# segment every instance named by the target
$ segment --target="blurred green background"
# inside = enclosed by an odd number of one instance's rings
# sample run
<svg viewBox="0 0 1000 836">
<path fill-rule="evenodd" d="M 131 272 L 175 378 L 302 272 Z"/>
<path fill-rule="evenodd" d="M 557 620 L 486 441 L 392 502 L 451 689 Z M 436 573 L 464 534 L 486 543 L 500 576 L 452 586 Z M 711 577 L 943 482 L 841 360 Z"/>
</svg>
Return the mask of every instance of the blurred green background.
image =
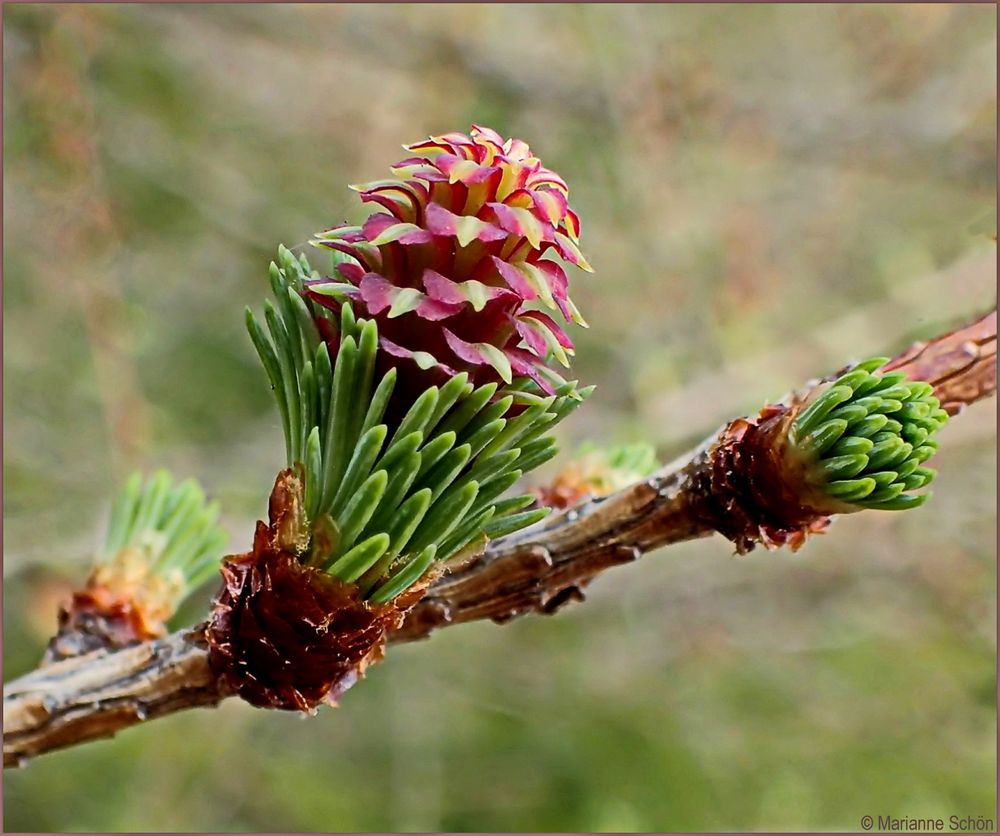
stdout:
<svg viewBox="0 0 1000 836">
<path fill-rule="evenodd" d="M 567 452 L 585 439 L 653 441 L 668 460 L 724 421 L 850 360 L 899 348 L 980 313 L 996 300 L 996 10 L 990 6 L 509 6 L 4 6 L 4 678 L 33 668 L 53 627 L 57 600 L 83 574 L 103 529 L 109 496 L 132 467 L 197 476 L 223 502 L 234 551 L 245 549 L 283 455 L 277 414 L 243 326 L 242 309 L 267 295 L 266 267 L 278 243 L 301 245 L 314 230 L 363 215 L 347 184 L 384 177 L 405 142 L 479 122 L 523 139 L 569 182 L 596 277 L 577 275 L 573 295 L 593 327 L 578 335 L 577 373 L 599 391 L 560 431 Z M 721 538 L 680 545 L 598 579 L 584 604 L 550 617 L 448 629 L 425 643 L 399 647 L 334 709 L 311 718 L 255 710 L 237 701 L 160 720 L 108 740 L 43 757 L 3 776 L 6 830 L 545 830 L 858 829 L 861 815 L 994 815 L 996 800 L 996 406 L 977 404 L 943 432 L 935 500 L 919 512 L 845 517 L 797 554 L 757 552 L 739 559 Z M 212 591 L 206 588 L 189 614 L 196 619 Z"/>
</svg>

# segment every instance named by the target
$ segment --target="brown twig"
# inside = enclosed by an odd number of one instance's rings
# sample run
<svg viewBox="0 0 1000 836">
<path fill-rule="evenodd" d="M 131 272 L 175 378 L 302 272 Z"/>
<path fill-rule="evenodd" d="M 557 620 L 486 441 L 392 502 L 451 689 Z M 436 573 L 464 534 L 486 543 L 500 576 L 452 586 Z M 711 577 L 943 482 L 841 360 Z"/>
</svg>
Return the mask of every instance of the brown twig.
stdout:
<svg viewBox="0 0 1000 836">
<path fill-rule="evenodd" d="M 997 375 L 997 311 L 994 309 L 974 322 L 926 343 L 919 341 L 885 365 L 886 370 L 903 371 L 911 378 L 931 382 L 944 409 L 954 416 L 967 405 L 984 398 L 995 392 Z"/>
<path fill-rule="evenodd" d="M 439 580 L 389 640 L 408 641 L 427 636 L 434 629 L 473 620 L 490 619 L 500 622 L 529 611 L 550 613 L 570 600 L 583 598 L 579 590 L 604 569 L 637 559 L 645 551 L 667 543 L 711 534 L 712 528 L 692 518 L 684 490 L 694 469 L 687 464 L 671 473 L 662 473 L 603 500 L 589 502 L 556 515 L 543 527 L 492 542 L 484 555 L 455 573 Z M 187 631 L 115 652 L 102 650 L 50 664 L 4 687 L 4 766 L 18 765 L 36 754 L 112 735 L 123 728 L 182 709 L 215 705 L 229 695 L 211 672 L 201 631 Z"/>
<path fill-rule="evenodd" d="M 570 601 L 582 599 L 585 586 L 604 570 L 629 562 L 658 547 L 722 532 L 743 551 L 756 543 L 797 546 L 808 532 L 822 529 L 826 518 L 801 500 L 761 501 L 761 487 L 773 477 L 763 441 L 797 400 L 793 395 L 783 406 L 766 408 L 754 419 L 736 419 L 692 452 L 650 477 L 604 499 L 592 499 L 554 515 L 540 525 L 493 542 L 482 555 L 437 580 L 389 640 L 409 641 L 425 637 L 438 628 L 486 618 L 500 623 L 529 612 L 551 614 Z M 201 634 L 195 630 L 113 652 L 101 650 L 46 666 L 4 686 L 4 765 L 19 765 L 34 755 L 112 735 L 123 728 L 183 709 L 215 705 L 229 695 L 211 672 Z M 908 349 L 888 364 L 932 383 L 950 412 L 995 393 L 996 311 L 968 326 Z"/>
<path fill-rule="evenodd" d="M 20 765 L 33 755 L 95 739 L 112 736 L 122 728 L 184 709 L 217 704 L 224 696 L 208 666 L 206 652 L 185 633 L 176 633 L 164 639 L 143 643 L 118 651 L 101 650 L 47 665 L 4 686 L 4 767 Z"/>
</svg>

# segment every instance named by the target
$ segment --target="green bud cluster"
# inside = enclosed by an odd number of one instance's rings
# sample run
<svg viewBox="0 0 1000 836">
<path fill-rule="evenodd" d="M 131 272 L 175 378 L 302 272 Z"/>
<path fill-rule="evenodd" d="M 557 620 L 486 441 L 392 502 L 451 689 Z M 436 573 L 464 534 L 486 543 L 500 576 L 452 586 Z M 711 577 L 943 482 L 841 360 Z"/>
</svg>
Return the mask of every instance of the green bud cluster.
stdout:
<svg viewBox="0 0 1000 836">
<path fill-rule="evenodd" d="M 646 443 L 621 444 L 603 447 L 588 440 L 580 445 L 571 459 L 556 478 L 553 487 L 561 486 L 575 488 L 585 494 L 596 496 L 606 496 L 652 474 L 659 466 L 654 447 Z"/>
<path fill-rule="evenodd" d="M 930 492 L 913 493 L 931 483 L 937 472 L 923 465 L 939 447 L 934 435 L 949 419 L 927 382 L 908 380 L 902 372 L 877 373 L 889 359 L 878 357 L 859 364 L 833 382 L 826 390 L 795 418 L 789 436 L 792 450 L 808 464 L 808 477 L 811 483 L 836 500 L 863 508 L 886 510 L 904 510 L 920 506 L 931 496 Z"/>
<path fill-rule="evenodd" d="M 423 391 L 394 426 L 384 420 L 398 374 L 392 368 L 376 381 L 377 326 L 373 320 L 357 319 L 345 299 L 338 316 L 302 295 L 305 280 L 318 277 L 304 257 L 296 259 L 286 248 L 279 248 L 279 265 L 272 263 L 270 273 L 275 302 L 265 302 L 266 331 L 247 308 L 247 327 L 268 375 L 281 413 L 288 465 L 302 464 L 305 476 L 305 510 L 314 533 L 307 561 L 358 587 L 373 602 L 390 601 L 418 581 L 435 561 L 449 558 L 478 539 L 502 536 L 540 520 L 548 509 L 525 510 L 535 499 L 530 495 L 501 498 L 524 473 L 542 464 L 556 454 L 555 440 L 546 433 L 588 397 L 593 387 L 577 390 L 575 381 L 555 381 L 555 395 L 542 396 L 530 380 L 518 378 L 502 389 L 495 383 L 474 387 L 465 373 Z M 316 322 L 322 317 L 336 340 L 322 338 Z M 338 348 L 331 360 L 330 342 Z"/>
<path fill-rule="evenodd" d="M 613 446 L 604 451 L 608 468 L 617 474 L 621 474 L 622 481 L 629 482 L 646 477 L 653 473 L 660 465 L 656 457 L 655 447 L 646 443 L 621 444 Z"/>
<path fill-rule="evenodd" d="M 141 473 L 133 473 L 113 501 L 108 533 L 97 563 L 109 563 L 129 548 L 139 552 L 152 573 L 179 581 L 178 592 L 181 597 L 217 574 L 222 551 L 228 538 L 226 532 L 218 525 L 219 507 L 216 502 L 208 503 L 203 491 L 195 481 L 189 479 L 175 486 L 168 472 L 161 470 L 154 473 L 144 484 Z"/>
</svg>

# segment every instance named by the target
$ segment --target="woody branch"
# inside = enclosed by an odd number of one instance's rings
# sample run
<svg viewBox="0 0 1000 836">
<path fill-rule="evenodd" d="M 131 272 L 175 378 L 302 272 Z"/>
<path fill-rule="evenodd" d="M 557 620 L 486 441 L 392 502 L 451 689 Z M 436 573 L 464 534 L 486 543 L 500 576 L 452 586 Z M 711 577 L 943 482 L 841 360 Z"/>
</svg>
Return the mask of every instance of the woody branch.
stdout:
<svg viewBox="0 0 1000 836">
<path fill-rule="evenodd" d="M 436 629 L 485 618 L 500 623 L 526 613 L 552 613 L 569 601 L 582 599 L 582 589 L 600 573 L 659 547 L 720 532 L 745 551 L 757 544 L 798 546 L 811 531 L 822 530 L 829 518 L 773 480 L 772 447 L 779 443 L 788 420 L 816 388 L 815 384 L 750 418 L 732 421 L 693 451 L 649 477 L 605 498 L 587 500 L 546 520 L 544 524 L 492 541 L 482 554 L 436 580 L 388 639 L 394 642 L 424 638 Z M 215 705 L 232 694 L 212 671 L 200 631 L 182 632 L 115 651 L 99 650 L 44 666 L 4 686 L 4 765 L 19 765 L 38 754 L 109 736 L 127 727 L 189 708 Z M 965 406 L 996 393 L 996 314 L 995 310 L 971 324 L 906 350 L 883 367 L 927 381 L 945 410 L 954 416 Z M 756 486 L 772 492 L 770 496 L 748 496 L 744 483 L 726 476 L 733 469 L 756 468 Z"/>
</svg>

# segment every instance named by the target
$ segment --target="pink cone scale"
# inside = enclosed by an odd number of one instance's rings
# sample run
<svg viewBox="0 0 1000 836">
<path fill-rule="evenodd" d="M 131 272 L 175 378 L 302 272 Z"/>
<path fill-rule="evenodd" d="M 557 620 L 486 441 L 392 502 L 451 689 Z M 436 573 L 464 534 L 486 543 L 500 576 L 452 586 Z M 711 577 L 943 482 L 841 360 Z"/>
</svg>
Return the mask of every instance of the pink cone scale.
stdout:
<svg viewBox="0 0 1000 836">
<path fill-rule="evenodd" d="M 306 282 L 306 296 L 336 313 L 347 300 L 357 316 L 377 322 L 381 361 L 410 375 L 420 369 L 434 384 L 464 372 L 475 385 L 529 377 L 545 395 L 554 393 L 560 379 L 554 366 L 568 366 L 574 345 L 559 322 L 586 325 L 569 296 L 569 280 L 565 265 L 592 271 L 578 247 L 581 222 L 569 204 L 566 181 L 544 166 L 521 139 L 505 139 L 489 128 L 473 126 L 469 135 L 451 132 L 403 147 L 411 154 L 391 168 L 394 178 L 353 186 L 363 201 L 377 208 L 361 226 L 339 225 L 315 235 L 312 244 L 335 252 L 333 275 Z"/>
</svg>

